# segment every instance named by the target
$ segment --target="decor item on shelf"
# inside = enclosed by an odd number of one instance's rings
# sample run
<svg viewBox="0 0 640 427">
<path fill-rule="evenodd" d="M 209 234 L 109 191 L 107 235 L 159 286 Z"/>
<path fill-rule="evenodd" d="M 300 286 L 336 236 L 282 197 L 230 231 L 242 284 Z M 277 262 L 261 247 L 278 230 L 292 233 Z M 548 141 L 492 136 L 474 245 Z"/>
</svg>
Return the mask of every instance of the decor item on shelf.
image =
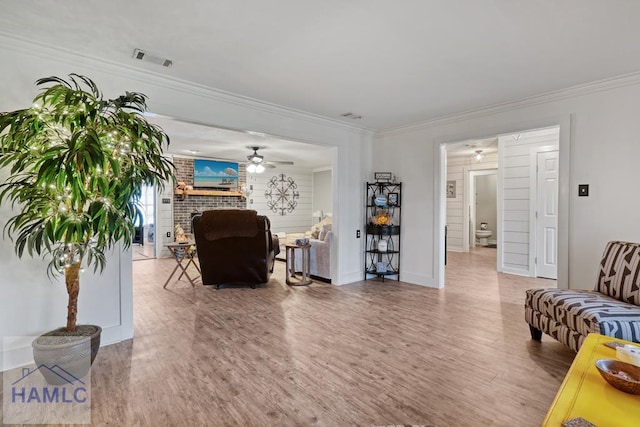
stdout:
<svg viewBox="0 0 640 427">
<path fill-rule="evenodd" d="M 376 215 L 373 217 L 371 222 L 375 225 L 392 225 L 392 219 L 388 212 L 386 210 L 382 209 L 378 209 Z"/>
<path fill-rule="evenodd" d="M 398 197 L 398 193 L 393 192 L 389 192 L 387 196 L 389 206 L 397 206 L 399 203 Z"/>
<path fill-rule="evenodd" d="M 387 266 L 385 262 L 377 262 L 376 265 L 376 272 L 379 273 L 386 273 L 387 271 Z"/>
<path fill-rule="evenodd" d="M 189 185 L 182 181 L 179 181 L 176 186 L 176 189 L 182 191 L 182 199 L 187 199 L 189 195 L 188 191 L 193 190 L 193 186 Z"/>
<path fill-rule="evenodd" d="M 79 378 L 86 374 L 99 348 L 101 327 L 93 325 L 77 325 L 78 296 L 80 285 L 80 271 L 85 266 L 91 266 L 96 271 L 102 271 L 106 263 L 105 251 L 113 248 L 120 241 L 129 248 L 135 235 L 134 221 L 143 215 L 139 206 L 140 188 L 148 184 L 162 189 L 165 182 L 174 180 L 174 165 L 163 156 L 163 145 L 169 142 L 167 135 L 158 127 L 149 123 L 142 114 L 146 109 L 146 96 L 132 91 L 113 99 L 105 99 L 94 82 L 85 76 L 70 73 L 68 81 L 57 77 L 40 78 L 36 84 L 40 89 L 31 107 L 10 112 L 0 113 L 0 167 L 10 168 L 11 174 L 0 187 L 0 203 L 13 206 L 18 212 L 6 222 L 5 230 L 14 243 L 17 256 L 21 258 L 25 253 L 49 257 L 48 273 L 53 276 L 64 274 L 68 298 L 66 326 L 40 336 L 33 341 L 35 363 L 71 370 L 81 364 L 81 369 L 72 373 Z M 71 354 L 60 356 L 64 346 L 69 348 Z"/>
<path fill-rule="evenodd" d="M 392 177 L 392 173 L 390 172 L 374 172 L 374 179 L 378 182 L 387 182 L 391 181 Z"/>
<path fill-rule="evenodd" d="M 388 247 L 387 241 L 383 239 L 380 239 L 377 244 L 377 250 L 380 252 L 386 252 Z"/>
<path fill-rule="evenodd" d="M 375 197 L 374 202 L 375 206 L 382 207 L 388 206 L 387 205 L 387 201 L 388 203 L 387 196 L 388 195 L 382 194 L 379 195 Z"/>
</svg>

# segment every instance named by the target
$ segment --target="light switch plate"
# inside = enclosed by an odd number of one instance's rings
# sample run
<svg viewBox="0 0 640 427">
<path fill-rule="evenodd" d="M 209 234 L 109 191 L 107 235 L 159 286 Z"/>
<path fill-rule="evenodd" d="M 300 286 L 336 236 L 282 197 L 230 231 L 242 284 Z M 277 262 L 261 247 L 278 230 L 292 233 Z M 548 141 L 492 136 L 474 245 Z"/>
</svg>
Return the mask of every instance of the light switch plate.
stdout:
<svg viewBox="0 0 640 427">
<path fill-rule="evenodd" d="M 578 196 L 582 197 L 585 196 L 589 196 L 589 185 L 587 184 L 580 184 L 578 187 Z"/>
</svg>

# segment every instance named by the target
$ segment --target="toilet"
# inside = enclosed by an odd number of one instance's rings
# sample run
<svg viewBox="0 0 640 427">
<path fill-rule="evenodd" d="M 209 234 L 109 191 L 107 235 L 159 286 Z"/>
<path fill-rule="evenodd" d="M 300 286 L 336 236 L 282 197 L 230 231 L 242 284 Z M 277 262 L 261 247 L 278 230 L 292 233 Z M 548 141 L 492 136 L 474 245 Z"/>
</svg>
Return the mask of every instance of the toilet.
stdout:
<svg viewBox="0 0 640 427">
<path fill-rule="evenodd" d="M 488 238 L 492 235 L 492 231 L 488 230 L 476 230 L 475 235 L 479 242 L 479 245 L 484 246 L 488 246 Z"/>
</svg>

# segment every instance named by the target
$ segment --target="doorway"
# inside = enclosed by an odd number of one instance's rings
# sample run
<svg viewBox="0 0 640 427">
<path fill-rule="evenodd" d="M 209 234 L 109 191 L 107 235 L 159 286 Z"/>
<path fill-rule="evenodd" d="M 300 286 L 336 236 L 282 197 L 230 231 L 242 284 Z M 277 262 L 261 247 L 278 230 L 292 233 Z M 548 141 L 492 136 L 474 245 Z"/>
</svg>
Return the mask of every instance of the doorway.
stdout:
<svg viewBox="0 0 640 427">
<path fill-rule="evenodd" d="M 155 230 L 156 204 L 156 191 L 154 186 L 143 186 L 140 190 L 140 196 L 139 205 L 141 212 L 141 216 L 134 222 L 135 232 L 133 243 L 133 261 L 156 258 Z"/>
<path fill-rule="evenodd" d="M 470 171 L 468 179 L 469 183 L 468 201 L 467 203 L 469 215 L 469 248 L 474 248 L 477 244 L 484 246 L 493 248 L 497 247 L 497 242 L 496 238 L 497 232 L 497 169 Z"/>
<path fill-rule="evenodd" d="M 498 206 L 494 240 L 498 249 L 496 270 L 501 272 L 533 277 L 558 278 L 559 272 L 558 257 L 568 242 L 565 230 L 561 232 L 562 208 L 566 209 L 566 200 L 558 200 L 563 172 L 561 165 L 566 163 L 566 155 L 561 152 L 560 125 L 498 136 L 497 183 Z M 448 151 L 457 146 L 469 146 L 480 140 L 470 140 L 463 142 L 440 144 L 441 200 L 446 200 L 446 210 L 440 215 L 448 224 L 452 205 L 444 197 L 447 189 L 443 183 L 450 178 Z M 471 248 L 476 239 L 475 231 L 480 229 L 479 222 L 489 222 L 475 218 L 475 203 L 471 200 L 463 212 L 466 217 L 461 222 L 466 229 L 462 236 Z M 469 197 L 476 193 L 474 177 L 478 171 L 469 171 L 468 190 Z M 464 251 L 467 246 L 463 244 L 460 251 Z M 568 143 L 566 135 L 563 142 Z M 564 172 L 565 179 L 569 172 Z"/>
</svg>

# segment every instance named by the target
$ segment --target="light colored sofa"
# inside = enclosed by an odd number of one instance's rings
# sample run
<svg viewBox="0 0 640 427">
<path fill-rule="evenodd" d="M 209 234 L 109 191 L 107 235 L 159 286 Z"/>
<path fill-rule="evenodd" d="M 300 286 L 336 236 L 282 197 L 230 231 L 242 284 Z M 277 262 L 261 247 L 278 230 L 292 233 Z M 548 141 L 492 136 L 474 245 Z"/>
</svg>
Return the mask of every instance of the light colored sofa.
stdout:
<svg viewBox="0 0 640 427">
<path fill-rule="evenodd" d="M 330 283 L 331 277 L 331 268 L 330 264 L 331 254 L 331 248 L 333 240 L 332 221 L 332 217 L 328 215 L 320 222 L 312 226 L 311 229 L 303 233 L 277 233 L 280 240 L 281 250 L 278 259 L 284 260 L 286 255 L 285 244 L 294 245 L 297 238 L 308 238 L 311 246 L 310 251 L 310 273 L 313 278 L 319 279 Z M 295 254 L 296 257 L 295 262 L 296 270 L 300 270 L 302 263 L 302 251 L 296 249 Z"/>
<path fill-rule="evenodd" d="M 640 343 L 640 244 L 616 241 L 607 243 L 600 265 L 595 290 L 551 289 L 531 289 L 526 291 L 525 310 L 525 320 L 529 324 L 532 339 L 541 340 L 542 332 L 546 333 L 577 352 L 587 335 L 591 332 Z"/>
<path fill-rule="evenodd" d="M 331 259 L 331 248 L 333 237 L 333 233 L 329 225 L 329 230 L 319 235 L 317 239 L 312 238 L 308 239 L 311 246 L 310 251 L 310 275 L 314 278 L 318 278 L 330 282 L 331 278 L 330 257 Z M 295 263 L 296 269 L 299 269 L 302 264 L 302 250 L 295 250 L 295 256 L 296 258 Z"/>
</svg>

